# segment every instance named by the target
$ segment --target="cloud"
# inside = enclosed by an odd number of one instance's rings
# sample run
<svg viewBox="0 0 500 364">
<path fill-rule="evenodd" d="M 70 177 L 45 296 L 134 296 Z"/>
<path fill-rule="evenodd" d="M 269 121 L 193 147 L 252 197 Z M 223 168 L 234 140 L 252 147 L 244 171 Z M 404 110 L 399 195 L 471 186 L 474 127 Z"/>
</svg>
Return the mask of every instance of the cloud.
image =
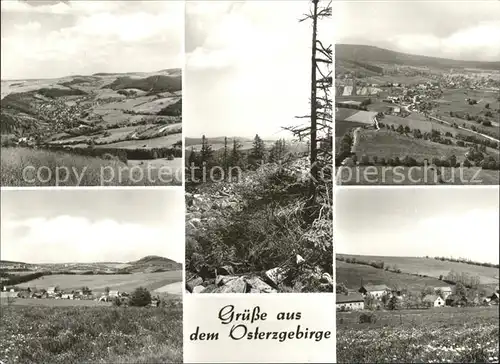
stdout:
<svg viewBox="0 0 500 364">
<path fill-rule="evenodd" d="M 153 71 L 166 68 L 181 67 L 183 58 L 184 4 L 178 1 L 168 2 L 127 2 L 121 1 L 103 2 L 99 1 L 62 3 L 49 5 L 32 6 L 24 3 L 5 4 L 2 0 L 2 11 L 15 12 L 21 17 L 5 15 L 9 21 L 4 24 L 2 15 L 2 79 L 60 77 L 72 74 L 89 74 L 101 72 Z M 31 20 L 26 24 L 26 18 Z"/>
<path fill-rule="evenodd" d="M 184 254 L 183 246 L 178 242 L 182 241 L 184 232 L 181 227 L 173 237 L 172 232 L 161 226 L 147 226 L 139 224 L 120 222 L 109 219 L 104 219 L 93 221 L 84 217 L 61 215 L 50 219 L 40 218 L 32 218 L 20 220 L 2 218 L 1 236 L 2 240 L 2 255 L 5 259 L 29 262 L 65 262 L 126 261 L 138 259 L 146 255 L 160 255 L 182 262 Z"/>
<path fill-rule="evenodd" d="M 212 9 L 207 8 L 213 3 L 188 3 L 186 21 L 186 86 L 189 90 L 186 103 L 193 106 L 185 109 L 188 135 L 198 136 L 204 133 L 208 136 L 232 135 L 252 137 L 257 133 L 265 137 L 276 137 L 283 127 L 298 124 L 294 116 L 306 114 L 309 108 L 310 86 L 310 62 L 311 28 L 310 23 L 297 21 L 309 10 L 308 2 L 259 2 L 249 1 L 244 3 L 234 2 L 219 3 Z M 325 43 L 333 39 L 325 26 L 329 21 L 324 21 L 320 37 Z"/>
<path fill-rule="evenodd" d="M 486 22 L 457 31 L 446 37 L 440 38 L 432 34 L 400 34 L 390 37 L 389 41 L 393 43 L 396 48 L 404 52 L 426 54 L 440 54 L 444 56 L 470 59 L 472 57 L 483 60 L 500 59 L 500 47 L 494 45 L 500 44 L 500 21 L 494 22 Z"/>
<path fill-rule="evenodd" d="M 18 24 L 14 25 L 15 29 L 22 32 L 25 31 L 36 31 L 40 29 L 41 28 L 41 24 L 38 22 L 31 22 L 31 21 L 25 24 Z"/>
<path fill-rule="evenodd" d="M 478 1 L 473 3 L 464 1 L 460 2 L 453 1 L 435 2 L 413 1 L 400 1 L 380 2 L 376 1 L 362 2 L 357 1 L 348 2 L 340 1 L 334 3 L 334 24 L 338 43 L 352 43 L 367 44 L 404 52 L 437 57 L 485 61 L 498 61 L 500 57 L 500 50 L 497 46 L 500 42 L 500 27 L 498 17 L 500 10 L 500 1 Z"/>
</svg>

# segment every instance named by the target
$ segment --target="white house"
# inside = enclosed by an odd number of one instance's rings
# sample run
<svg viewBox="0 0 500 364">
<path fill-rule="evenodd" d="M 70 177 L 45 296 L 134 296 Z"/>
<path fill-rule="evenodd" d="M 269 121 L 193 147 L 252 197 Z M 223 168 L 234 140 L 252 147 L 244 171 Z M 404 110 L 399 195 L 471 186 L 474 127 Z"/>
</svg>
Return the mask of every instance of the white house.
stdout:
<svg viewBox="0 0 500 364">
<path fill-rule="evenodd" d="M 110 290 L 109 293 L 109 297 L 119 297 L 120 293 L 119 291 L 115 290 Z"/>
<path fill-rule="evenodd" d="M 74 299 L 74 294 L 70 293 L 63 293 L 61 296 L 62 299 Z"/>
<path fill-rule="evenodd" d="M 363 296 L 357 293 L 350 294 L 336 294 L 336 307 L 337 311 L 342 311 L 363 310 L 364 308 L 364 300 Z"/>
<path fill-rule="evenodd" d="M 363 294 L 364 295 L 368 295 L 368 294 L 378 299 L 382 298 L 385 294 L 389 293 L 392 291 L 385 285 L 364 285 L 360 288 L 359 292 Z"/>
<path fill-rule="evenodd" d="M 423 298 L 422 302 L 427 303 L 432 307 L 444 307 L 445 305 L 445 301 L 438 295 L 427 295 Z"/>
</svg>

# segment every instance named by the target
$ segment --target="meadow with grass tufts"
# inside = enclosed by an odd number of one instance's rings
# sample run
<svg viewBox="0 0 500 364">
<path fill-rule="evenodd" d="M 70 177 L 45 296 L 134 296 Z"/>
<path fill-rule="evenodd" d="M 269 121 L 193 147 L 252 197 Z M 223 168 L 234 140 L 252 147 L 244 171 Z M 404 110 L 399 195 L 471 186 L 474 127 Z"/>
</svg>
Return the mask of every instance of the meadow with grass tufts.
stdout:
<svg viewBox="0 0 500 364">
<path fill-rule="evenodd" d="M 337 313 L 337 362 L 342 363 L 402 363 L 406 362 L 421 363 L 456 363 L 460 362 L 473 363 L 499 363 L 499 330 L 498 325 L 499 315 L 498 306 L 494 307 L 454 308 L 445 308 L 396 312 L 377 312 L 372 314 L 375 319 L 370 323 L 359 323 L 360 313 Z"/>
<path fill-rule="evenodd" d="M 0 320 L 2 329 L 0 333 L 0 361 L 11 364 L 24 363 L 29 364 L 40 363 L 69 364 L 89 362 L 96 363 L 181 363 L 183 358 L 182 349 L 182 306 L 174 306 L 162 308 L 145 308 L 127 307 L 123 308 L 97 307 L 55 307 L 9 306 L 1 305 Z"/>
</svg>

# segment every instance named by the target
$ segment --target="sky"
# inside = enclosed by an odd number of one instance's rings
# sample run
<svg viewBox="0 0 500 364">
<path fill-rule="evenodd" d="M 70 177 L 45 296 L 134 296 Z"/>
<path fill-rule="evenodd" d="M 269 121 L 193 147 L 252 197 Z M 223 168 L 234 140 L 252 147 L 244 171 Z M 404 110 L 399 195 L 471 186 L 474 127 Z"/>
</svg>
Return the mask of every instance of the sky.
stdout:
<svg viewBox="0 0 500 364">
<path fill-rule="evenodd" d="M 179 68 L 183 65 L 184 19 L 184 5 L 182 1 L 82 1 L 78 0 L 61 2 L 36 0 L 32 1 L 1 0 L 1 79 L 55 78 L 78 74 L 86 75 L 102 72 L 148 72 L 171 68 Z"/>
<path fill-rule="evenodd" d="M 310 91 L 311 23 L 297 21 L 310 11 L 309 1 L 248 1 L 244 2 L 218 1 L 187 2 L 186 9 L 186 28 L 185 41 L 186 57 L 184 106 L 185 134 L 190 137 L 199 137 L 204 133 L 207 137 L 228 136 L 253 137 L 258 133 L 261 137 L 278 138 L 292 135 L 282 132 L 282 127 L 301 124 L 295 117 L 308 114 Z M 333 44 L 332 19 L 320 23 L 319 38 L 326 44 Z"/>
<path fill-rule="evenodd" d="M 335 38 L 338 43 L 367 44 L 402 52 L 421 55 L 464 60 L 487 61 L 500 61 L 500 2 L 496 0 L 484 1 L 458 1 L 454 0 L 440 1 L 424 1 L 395 0 L 386 2 L 376 1 L 334 1 L 333 15 L 335 26 Z"/>
<path fill-rule="evenodd" d="M 56 190 L 39 189 L 35 190 L 1 190 L 1 259 L 31 263 L 109 262 L 125 262 L 137 260 L 148 255 L 158 255 L 180 262 L 184 262 L 184 200 L 183 191 L 176 189 L 148 189 L 101 190 L 75 189 Z"/>
<path fill-rule="evenodd" d="M 495 187 L 475 188 L 345 188 L 337 190 L 336 201 L 336 227 L 335 248 L 338 253 L 348 254 L 390 256 L 442 256 L 458 258 L 467 258 L 478 261 L 498 264 L 499 250 L 499 190 Z"/>
</svg>

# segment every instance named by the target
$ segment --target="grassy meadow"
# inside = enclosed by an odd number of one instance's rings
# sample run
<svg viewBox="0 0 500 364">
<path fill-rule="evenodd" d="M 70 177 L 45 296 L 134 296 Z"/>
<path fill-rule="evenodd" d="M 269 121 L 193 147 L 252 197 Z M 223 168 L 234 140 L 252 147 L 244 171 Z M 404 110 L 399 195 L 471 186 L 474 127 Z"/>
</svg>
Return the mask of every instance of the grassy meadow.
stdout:
<svg viewBox="0 0 500 364">
<path fill-rule="evenodd" d="M 174 283 L 182 281 L 182 271 L 166 271 L 168 272 L 148 273 L 118 274 L 94 275 L 67 275 L 55 274 L 44 276 L 34 280 L 17 285 L 22 288 L 35 288 L 39 289 L 43 288 L 59 286 L 61 290 L 77 290 L 84 286 L 88 287 L 94 292 L 103 292 L 107 286 L 112 290 L 116 290 L 130 292 L 139 287 L 143 287 L 151 291 L 165 286 Z"/>
<path fill-rule="evenodd" d="M 427 277 L 422 277 L 406 274 L 396 273 L 375 268 L 371 266 L 365 265 L 348 263 L 341 261 L 336 261 L 336 282 L 345 284 L 346 287 L 353 289 L 359 289 L 362 284 L 385 284 L 390 287 L 398 287 L 405 288 L 411 291 L 421 291 L 425 286 L 438 287 L 447 286 L 447 284 L 437 278 Z M 402 266 L 398 265 L 398 267 L 405 268 Z"/>
<path fill-rule="evenodd" d="M 12 305 L 10 306 L 1 306 L 0 321 L 2 328 L 0 332 L 0 361 L 10 364 L 22 363 L 27 364 L 42 363 L 65 364 L 88 363 L 182 363 L 182 307 L 155 308 L 77 307 L 41 307 Z"/>
<path fill-rule="evenodd" d="M 402 363 L 406 362 L 423 363 L 463 362 L 468 363 L 498 363 L 499 357 L 499 313 L 498 306 L 492 307 L 452 308 L 442 308 L 423 310 L 414 310 L 392 311 L 388 312 L 378 311 L 374 314 L 376 318 L 375 323 L 359 323 L 361 312 L 337 313 L 337 363 Z"/>
<path fill-rule="evenodd" d="M 395 265 L 404 273 L 408 273 L 418 275 L 423 275 L 438 279 L 440 275 L 446 276 L 452 269 L 456 272 L 466 272 L 472 275 L 479 276 L 481 284 L 494 284 L 498 285 L 499 281 L 499 272 L 498 268 L 475 265 L 457 262 L 446 261 L 437 260 L 433 258 L 417 257 L 376 256 L 351 255 L 343 254 L 337 254 L 337 257 L 354 258 L 366 261 L 383 261 L 385 265 L 393 266 Z M 371 267 L 337 261 L 337 267 L 354 266 L 357 268 L 373 268 Z M 421 277 L 415 277 L 421 281 Z M 441 284 L 436 284 L 443 286 L 443 281 Z M 402 274 L 396 274 L 399 276 Z M 375 269 L 381 271 L 383 270 Z"/>
<path fill-rule="evenodd" d="M 465 154 L 469 148 L 446 145 L 405 136 L 395 132 L 384 130 L 361 130 L 359 141 L 355 149 L 359 160 L 364 154 L 371 158 L 374 156 L 385 159 L 398 157 L 401 159 L 408 155 L 419 161 L 426 159 L 430 161 L 436 157 L 440 158 L 449 157 L 454 154 L 457 158 L 457 161 L 462 162 L 465 158 Z"/>
<path fill-rule="evenodd" d="M 164 173 L 160 176 L 160 171 L 156 165 L 147 170 L 147 163 L 140 165 L 131 163 L 128 165 L 118 160 L 84 156 L 58 151 L 51 151 L 18 147 L 12 148 L 4 147 L 1 154 L 1 186 L 33 187 L 46 186 L 116 186 L 120 185 L 129 186 L 145 186 L 172 184 L 168 182 L 173 180 L 173 184 L 179 185 L 183 182 L 176 175 L 169 176 Z M 30 167 L 26 171 L 26 177 L 23 176 L 23 171 L 26 167 Z M 181 168 L 181 159 L 177 158 L 178 164 Z M 174 173 L 174 169 L 170 168 L 166 170 Z M 148 177 L 148 170 L 151 177 Z M 39 178 L 36 177 L 39 171 Z"/>
</svg>

